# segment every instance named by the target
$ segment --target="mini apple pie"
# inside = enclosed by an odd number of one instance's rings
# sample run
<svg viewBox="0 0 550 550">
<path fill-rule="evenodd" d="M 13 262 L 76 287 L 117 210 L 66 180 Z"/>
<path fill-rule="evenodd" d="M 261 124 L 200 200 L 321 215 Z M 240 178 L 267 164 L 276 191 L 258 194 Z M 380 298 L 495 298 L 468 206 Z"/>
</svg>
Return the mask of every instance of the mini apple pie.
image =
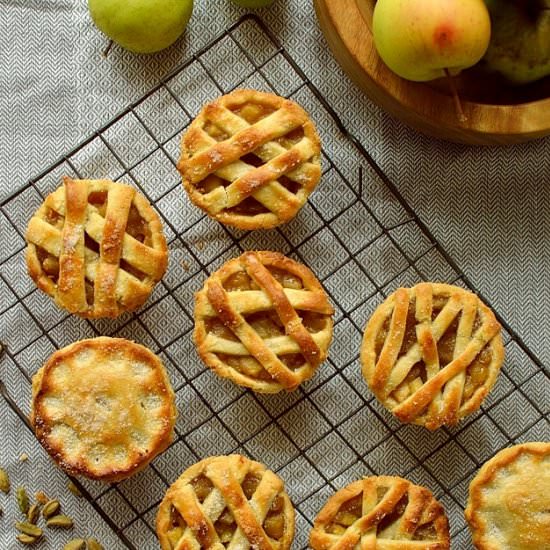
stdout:
<svg viewBox="0 0 550 550">
<path fill-rule="evenodd" d="M 550 550 L 550 442 L 530 442 L 513 446 L 501 451 L 483 465 L 470 484 L 469 499 L 465 514 L 471 530 L 474 544 L 478 550 Z"/>
<path fill-rule="evenodd" d="M 504 353 L 499 324 L 491 310 L 475 295 L 461 288 L 446 284 L 422 283 L 412 288 L 399 288 L 378 307 L 366 326 L 361 351 L 362 372 L 369 386 L 381 403 L 403 422 L 419 424 L 433 430 L 443 425 L 454 425 L 464 416 L 477 410 L 497 379 L 504 357 Z"/>
<path fill-rule="evenodd" d="M 126 478 L 140 470 L 168 446 L 172 440 L 176 414 L 175 397 L 168 376 L 160 359 L 145 347 L 123 339 L 101 337 L 77 342 L 55 352 L 33 378 L 33 392 L 30 419 L 38 439 L 59 466 L 68 473 L 103 481 L 116 481 Z"/>
<path fill-rule="evenodd" d="M 320 178 L 320 141 L 314 125 L 304 110 L 294 102 L 267 92 L 239 89 L 206 105 L 192 123 L 182 139 L 180 160 L 178 166 L 186 190 L 192 202 L 220 222 L 243 229 L 267 229 L 286 222 L 295 216 L 317 184 Z"/>
<path fill-rule="evenodd" d="M 157 533 L 162 550 L 198 549 L 217 549 L 230 548 L 239 549 L 290 550 L 294 534 L 295 515 L 293 506 L 285 490 L 283 481 L 264 465 L 239 455 L 209 457 L 187 469 L 169 489 L 160 505 L 156 523 Z"/>
<path fill-rule="evenodd" d="M 332 336 L 332 316 L 334 311 L 320 283 L 308 268 L 277 252 L 248 252 L 228 262 L 208 278 L 203 288 L 196 296 L 194 338 L 200 355 L 204 362 L 219 375 L 258 392 L 273 393 L 283 390 L 293 390 L 302 382 L 312 377 L 318 366 L 325 360 Z"/>
<path fill-rule="evenodd" d="M 310 536 L 310 545 L 313 550 L 341 550 L 357 548 L 365 549 L 434 550 L 450 550 L 450 539 L 448 522 L 444 509 L 429 490 L 399 477 L 379 476 L 381 477 L 368 477 L 354 482 L 334 494 L 326 503 L 316 518 Z"/>
<path fill-rule="evenodd" d="M 145 302 L 157 282 L 162 278 L 167 266 L 167 248 L 160 219 L 147 200 L 130 186 L 106 180 L 76 180 L 66 177 L 62 186 L 48 196 L 29 222 L 26 234 L 28 271 L 39 288 L 54 298 L 58 305 L 72 313 L 88 318 L 115 317 L 124 312 L 134 310 Z"/>
</svg>

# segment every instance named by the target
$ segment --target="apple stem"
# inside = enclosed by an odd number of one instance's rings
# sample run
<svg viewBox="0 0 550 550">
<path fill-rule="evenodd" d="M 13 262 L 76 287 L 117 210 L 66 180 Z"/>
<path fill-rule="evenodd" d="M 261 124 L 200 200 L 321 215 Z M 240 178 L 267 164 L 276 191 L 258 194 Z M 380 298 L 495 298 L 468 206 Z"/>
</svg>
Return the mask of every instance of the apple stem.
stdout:
<svg viewBox="0 0 550 550">
<path fill-rule="evenodd" d="M 113 40 L 110 40 L 107 46 L 102 53 L 103 57 L 107 57 L 108 54 L 110 50 L 113 45 Z"/>
<path fill-rule="evenodd" d="M 465 123 L 467 118 L 463 110 L 462 106 L 456 85 L 456 83 L 453 77 L 447 68 L 444 69 L 452 94 L 455 105 L 456 114 L 459 121 Z"/>
</svg>

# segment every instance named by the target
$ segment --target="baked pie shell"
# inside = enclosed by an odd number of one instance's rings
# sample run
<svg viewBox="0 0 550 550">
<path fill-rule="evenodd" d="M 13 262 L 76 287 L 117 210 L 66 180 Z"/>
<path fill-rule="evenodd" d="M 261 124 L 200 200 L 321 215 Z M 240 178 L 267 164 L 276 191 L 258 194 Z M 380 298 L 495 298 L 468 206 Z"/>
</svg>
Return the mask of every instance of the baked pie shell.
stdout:
<svg viewBox="0 0 550 550">
<path fill-rule="evenodd" d="M 251 389 L 259 393 L 275 393 L 284 389 L 292 390 L 315 374 L 318 366 L 312 366 L 302 367 L 291 386 L 285 387 L 275 379 L 271 380 L 255 379 L 241 373 L 233 367 L 226 364 L 214 353 L 209 351 L 207 344 L 208 331 L 204 321 L 205 317 L 204 313 L 206 306 L 209 302 L 205 289 L 210 281 L 216 281 L 223 285 L 230 277 L 243 270 L 241 263 L 243 256 L 247 254 L 255 254 L 264 266 L 280 269 L 300 278 L 304 289 L 317 293 L 328 302 L 325 291 L 316 277 L 309 268 L 277 252 L 267 251 L 251 251 L 244 254 L 227 262 L 207 279 L 202 290 L 195 294 L 195 319 L 194 340 L 199 354 L 204 363 L 218 375 L 231 380 L 237 384 Z M 332 338 L 333 332 L 332 306 L 329 305 L 331 312 L 326 315 L 323 333 L 319 347 L 320 354 L 318 358 L 320 364 L 326 359 Z"/>
<path fill-rule="evenodd" d="M 478 410 L 481 404 L 497 380 L 504 358 L 504 348 L 500 331 L 500 325 L 491 309 L 474 294 L 460 287 L 443 283 L 421 283 L 411 288 L 399 289 L 386 298 L 376 309 L 368 321 L 363 337 L 360 356 L 363 376 L 368 385 L 380 402 L 403 422 L 411 422 L 434 430 L 444 425 L 453 426 L 462 418 Z M 377 357 L 376 346 L 378 335 L 382 332 L 384 324 L 391 321 L 397 293 L 406 290 L 411 297 L 422 286 L 431 286 L 432 297 L 457 297 L 461 299 L 477 301 L 476 316 L 480 315 L 484 334 L 489 330 L 493 335 L 486 343 L 481 351 L 488 347 L 491 352 L 491 362 L 486 368 L 486 379 L 465 402 L 461 402 L 457 410 L 448 407 L 447 412 L 432 414 L 415 410 L 415 406 L 419 408 L 418 402 L 408 398 L 409 408 L 401 413 L 395 411 L 402 403 L 392 407 L 389 402 L 379 375 L 381 371 L 378 365 L 381 353 Z M 423 409 L 430 405 L 431 401 L 427 399 L 421 405 Z M 469 365 L 465 364 L 461 368 L 464 373 Z M 429 383 L 424 383 L 423 389 L 429 389 Z M 478 360 L 476 355 L 472 362 Z M 416 330 L 420 326 L 417 321 Z M 417 395 L 424 393 L 422 389 Z M 474 340 L 472 334 L 469 339 Z M 405 325 L 401 329 L 405 331 Z"/>
<path fill-rule="evenodd" d="M 470 483 L 468 504 L 465 510 L 465 516 L 470 528 L 475 547 L 480 550 L 550 550 L 550 442 L 529 442 L 516 445 L 500 451 L 482 466 Z M 530 459 L 526 461 L 523 465 L 521 485 L 511 484 L 501 488 L 495 478 L 499 473 L 523 458 Z M 512 546 L 504 533 L 499 537 L 500 530 L 485 516 L 484 511 L 489 507 L 494 510 L 501 506 L 503 516 L 500 525 L 510 525 L 514 535 L 524 539 L 516 545 Z M 520 511 L 528 517 L 525 522 L 522 517 L 512 523 L 506 515 L 505 507 L 512 511 Z M 536 509 L 533 500 L 533 489 L 540 491 L 539 496 L 546 496 L 545 508 L 540 511 L 540 503 Z M 541 461 L 545 459 L 546 464 L 544 472 Z M 497 494 L 491 496 L 491 491 Z M 545 478 L 541 475 L 546 472 Z"/>
<path fill-rule="evenodd" d="M 409 522 L 403 520 L 401 524 L 407 531 L 404 537 L 398 539 L 386 538 L 369 538 L 368 548 L 379 548 L 431 550 L 450 550 L 450 543 L 449 524 L 444 508 L 435 498 L 429 489 L 414 484 L 406 479 L 395 476 L 372 476 L 351 483 L 338 491 L 329 498 L 314 520 L 314 524 L 310 536 L 310 547 L 314 550 L 345 550 L 361 546 L 361 534 L 354 527 L 348 526 L 349 531 L 341 536 L 346 537 L 345 543 L 336 535 L 329 533 L 330 527 L 334 522 L 340 510 L 349 502 L 363 493 L 365 483 L 371 484 L 376 488 L 387 488 L 388 492 L 396 487 L 407 495 L 408 505 L 413 508 L 416 519 Z M 377 502 L 375 508 L 365 515 L 356 518 L 355 526 L 361 518 L 366 527 L 375 528 L 381 521 L 395 513 L 396 499 L 386 501 L 387 492 L 381 501 Z M 421 540 L 411 541 L 411 537 L 417 527 L 417 522 L 424 513 L 428 513 L 430 523 L 433 523 L 433 527 L 438 539 L 426 541 L 423 545 Z"/>
<path fill-rule="evenodd" d="M 218 464 L 230 470 L 234 461 L 248 464 L 249 468 L 247 473 L 261 478 L 266 471 L 275 476 L 280 482 L 283 488 L 275 495 L 283 498 L 284 532 L 282 538 L 278 540 L 276 546 L 272 546 L 272 550 L 290 550 L 294 536 L 295 524 L 295 512 L 291 501 L 284 488 L 284 482 L 263 464 L 240 455 L 224 455 L 205 458 L 189 467 L 168 489 L 159 507 L 156 522 L 156 530 L 162 550 L 174 550 L 168 536 L 171 526 L 171 515 L 170 511 L 174 501 L 174 497 L 178 496 L 182 489 L 204 473 L 210 465 Z M 249 532 L 254 533 L 254 525 L 241 525 Z M 239 495 L 231 495 L 232 499 L 238 500 Z M 255 547 L 252 543 L 251 548 Z"/>
<path fill-rule="evenodd" d="M 115 482 L 127 478 L 145 468 L 154 458 L 168 447 L 174 438 L 174 428 L 177 415 L 174 392 L 164 366 L 159 358 L 144 346 L 121 338 L 100 337 L 92 339 L 82 340 L 69 345 L 53 353 L 44 366 L 37 371 L 32 380 L 32 396 L 30 420 L 38 440 L 57 464 L 68 474 L 105 482 Z M 90 469 L 83 454 L 69 452 L 64 441 L 57 444 L 50 439 L 50 432 L 57 422 L 44 410 L 44 399 L 48 397 L 50 391 L 57 386 L 55 370 L 82 353 L 86 353 L 92 349 L 98 359 L 105 359 L 96 363 L 94 367 L 97 372 L 97 378 L 109 377 L 109 358 L 113 356 L 122 357 L 129 362 L 144 364 L 151 368 L 154 374 L 154 379 L 149 385 L 157 394 L 162 396 L 162 405 L 159 412 L 161 428 L 157 430 L 147 452 L 131 451 L 127 448 L 128 458 L 125 464 L 114 466 L 107 461 Z M 120 426 L 108 425 L 113 445 L 123 445 L 127 435 Z M 123 391 L 126 399 L 132 399 L 134 388 L 131 384 L 131 380 L 125 380 L 116 388 Z M 93 415 L 95 411 L 79 410 L 73 412 L 82 422 Z M 75 380 L 65 380 L 67 386 L 64 392 L 71 392 L 71 386 L 79 384 L 83 381 L 79 378 Z M 93 388 L 88 389 L 93 393 Z"/>
<path fill-rule="evenodd" d="M 314 124 L 305 110 L 295 102 L 272 93 L 249 89 L 237 89 L 232 92 L 218 98 L 204 106 L 182 137 L 181 146 L 181 154 L 178 166 L 184 186 L 191 201 L 214 219 L 224 224 L 246 230 L 273 228 L 292 219 L 305 203 L 309 195 L 315 188 L 321 177 L 320 155 L 321 151 L 320 139 Z M 308 164 L 308 173 L 300 178 L 301 188 L 294 194 L 293 203 L 278 200 L 272 204 L 273 208 L 268 212 L 252 215 L 241 214 L 224 209 L 218 212 L 213 212 L 208 197 L 197 189 L 194 179 L 195 168 L 190 161 L 197 153 L 203 139 L 204 127 L 215 112 L 226 107 L 239 107 L 251 103 L 258 104 L 274 110 L 286 109 L 291 117 L 300 122 L 300 126 L 314 151 L 313 160 L 306 160 L 304 164 Z M 266 140 L 262 138 L 262 133 L 256 131 L 241 140 L 235 140 L 230 147 L 223 144 L 221 150 L 207 160 L 209 167 L 215 165 L 225 166 L 224 161 L 226 152 L 240 151 L 240 158 L 256 151 L 257 147 L 250 149 L 250 142 L 258 143 L 258 148 Z M 288 159 L 288 166 L 295 166 L 299 160 L 298 154 L 295 158 Z M 255 185 L 257 181 L 251 181 L 249 185 Z"/>
<path fill-rule="evenodd" d="M 168 264 L 168 250 L 160 219 L 146 197 L 129 185 L 108 180 L 74 180 L 65 176 L 64 184 L 48 196 L 30 220 L 26 235 L 27 244 L 26 259 L 28 272 L 38 288 L 53 298 L 58 305 L 70 312 L 86 318 L 116 317 L 122 313 L 132 311 L 143 305 L 150 295 L 154 286 L 163 277 Z M 51 209 L 50 204 L 55 204 L 57 195 L 62 192 L 68 181 L 75 181 L 88 184 L 92 193 L 107 193 L 115 187 L 122 189 L 132 189 L 135 193 L 132 200 L 132 205 L 146 224 L 150 233 L 151 246 L 138 246 L 138 251 L 152 275 L 147 274 L 141 282 L 129 276 L 126 282 L 127 286 L 123 296 L 116 295 L 116 307 L 107 307 L 101 302 L 89 304 L 85 309 L 77 299 L 63 304 L 58 298 L 58 281 L 54 281 L 46 272 L 38 253 L 39 246 L 33 242 L 35 230 L 32 225 L 36 219 L 46 220 Z M 107 239 L 98 243 L 100 248 L 103 241 L 106 250 L 116 248 L 125 234 L 119 235 L 114 224 L 106 224 L 106 232 L 101 236 Z M 67 283 L 74 288 L 78 282 L 78 277 L 72 273 Z M 107 278 L 105 287 L 112 285 Z M 151 252 L 151 257 L 147 258 L 147 252 Z M 68 245 L 62 252 L 70 247 Z M 96 283 L 90 282 L 92 286 Z"/>
</svg>

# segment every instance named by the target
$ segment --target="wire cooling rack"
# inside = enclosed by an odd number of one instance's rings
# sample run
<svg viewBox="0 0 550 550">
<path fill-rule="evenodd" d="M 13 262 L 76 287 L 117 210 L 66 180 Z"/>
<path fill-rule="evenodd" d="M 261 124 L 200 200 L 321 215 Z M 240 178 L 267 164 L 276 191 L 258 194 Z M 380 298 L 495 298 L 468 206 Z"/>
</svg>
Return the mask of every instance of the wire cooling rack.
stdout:
<svg viewBox="0 0 550 550">
<path fill-rule="evenodd" d="M 82 338 L 105 334 L 134 339 L 156 351 L 166 364 L 177 395 L 179 415 L 176 441 L 143 472 L 114 486 L 81 481 L 83 494 L 129 549 L 155 548 L 154 517 L 166 489 L 190 463 L 210 455 L 240 452 L 265 463 L 285 480 L 298 514 L 294 548 L 306 548 L 311 522 L 327 498 L 336 490 L 362 476 L 376 474 L 401 475 L 430 488 L 445 506 L 450 519 L 454 548 L 472 547 L 463 516 L 469 481 L 481 464 L 502 448 L 519 441 L 549 440 L 550 384 L 548 371 L 502 318 L 508 359 L 498 382 L 481 410 L 456 427 L 431 433 L 419 427 L 400 424 L 377 403 L 362 380 L 358 359 L 362 330 L 372 310 L 395 288 L 425 280 L 444 281 L 472 288 L 466 276 L 440 246 L 356 138 L 347 131 L 322 95 L 259 19 L 247 15 L 135 103 L 56 163 L 0 204 L 3 249 L 0 253 L 0 325 L 6 346 L 0 387 L 6 400 L 27 425 L 31 377 L 54 350 Z M 324 144 L 322 182 L 296 219 L 278 229 L 264 232 L 247 232 L 227 228 L 208 219 L 186 199 L 176 167 L 181 134 L 204 103 L 237 87 L 265 88 L 303 104 L 317 124 Z M 63 174 L 81 177 L 104 177 L 131 182 L 146 195 L 162 217 L 170 249 L 170 268 L 144 308 L 115 320 L 88 321 L 64 314 L 32 284 L 25 271 L 23 234 L 28 220 L 47 194 L 57 187 Z M 336 309 L 334 338 L 329 358 L 312 380 L 293 393 L 270 396 L 255 395 L 213 375 L 200 361 L 191 342 L 193 295 L 211 272 L 246 249 L 276 249 L 308 265 L 322 281 Z"/>
</svg>

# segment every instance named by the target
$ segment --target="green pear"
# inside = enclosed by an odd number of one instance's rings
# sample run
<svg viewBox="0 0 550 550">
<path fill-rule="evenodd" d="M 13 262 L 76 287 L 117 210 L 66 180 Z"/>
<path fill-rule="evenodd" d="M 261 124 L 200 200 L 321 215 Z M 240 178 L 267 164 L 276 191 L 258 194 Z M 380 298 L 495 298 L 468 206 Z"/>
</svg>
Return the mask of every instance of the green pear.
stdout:
<svg viewBox="0 0 550 550">
<path fill-rule="evenodd" d="M 538 80 L 550 74 L 550 0 L 486 0 L 492 21 L 492 32 L 489 47 L 484 58 L 484 66 L 489 70 L 498 72 L 514 84 L 524 84 Z"/>
<path fill-rule="evenodd" d="M 88 0 L 88 5 L 91 16 L 97 27 L 116 43 L 133 52 L 140 53 L 152 53 L 164 49 L 176 41 L 183 32 L 191 16 L 193 7 L 193 0 Z"/>
</svg>

